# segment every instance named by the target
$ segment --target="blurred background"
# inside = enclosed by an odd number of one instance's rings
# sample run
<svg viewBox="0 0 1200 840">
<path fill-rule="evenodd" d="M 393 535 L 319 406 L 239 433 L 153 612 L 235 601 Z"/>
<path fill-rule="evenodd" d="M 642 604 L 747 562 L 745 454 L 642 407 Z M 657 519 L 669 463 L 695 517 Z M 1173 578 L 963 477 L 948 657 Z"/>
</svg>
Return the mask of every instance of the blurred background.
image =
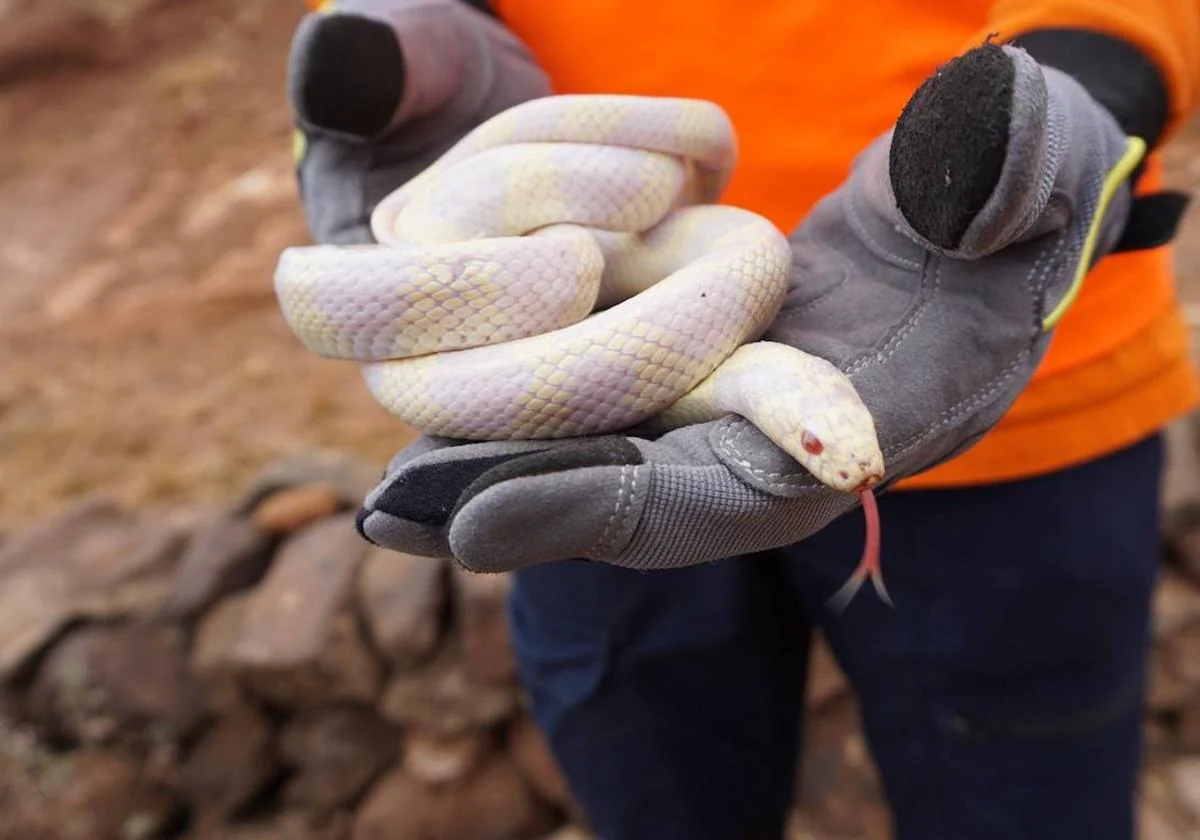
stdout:
<svg viewBox="0 0 1200 840">
<path fill-rule="evenodd" d="M 289 40 L 305 7 L 298 0 L 0 0 L 0 523 L 0 839 L 31 840 L 181 837 L 419 840 L 529 840 L 588 836 L 523 707 L 507 646 L 502 579 L 472 579 L 441 563 L 370 552 L 346 526 L 362 491 L 411 436 L 369 398 L 353 365 L 321 360 L 302 349 L 277 313 L 270 281 L 280 249 L 307 241 L 292 174 L 291 126 L 282 87 Z M 1150 744 L 1141 811 L 1144 840 L 1200 838 L 1200 524 L 1194 422 L 1173 428 L 1154 681 L 1146 724 Z M 808 702 L 813 711 L 795 837 L 874 840 L 888 837 L 886 819 L 842 676 L 820 647 Z M 1184 299 L 1200 303 L 1200 210 L 1191 210 L 1177 252 Z M 1173 186 L 1200 185 L 1200 133 L 1191 128 L 1166 151 Z"/>
<path fill-rule="evenodd" d="M 0 528 L 16 526 L 70 498 L 101 488 L 131 502 L 218 498 L 268 459 L 299 446 L 335 444 L 384 460 L 409 438 L 361 388 L 355 366 L 321 362 L 302 350 L 276 312 L 270 282 L 280 248 L 307 240 L 292 177 L 290 124 L 283 89 L 288 43 L 304 7 L 300 0 L 198 0 L 170 3 L 153 0 L 5 0 L 0 3 L 0 123 L 4 128 L 0 165 L 0 356 L 5 362 L 0 391 L 0 474 L 16 477 L 0 487 Z"/>
</svg>

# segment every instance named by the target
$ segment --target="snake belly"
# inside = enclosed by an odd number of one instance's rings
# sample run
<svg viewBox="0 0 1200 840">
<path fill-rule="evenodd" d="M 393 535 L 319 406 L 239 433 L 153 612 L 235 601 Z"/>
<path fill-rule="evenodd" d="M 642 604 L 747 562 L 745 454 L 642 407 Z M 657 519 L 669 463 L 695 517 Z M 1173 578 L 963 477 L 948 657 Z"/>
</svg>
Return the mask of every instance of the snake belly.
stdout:
<svg viewBox="0 0 1200 840">
<path fill-rule="evenodd" d="M 368 390 L 385 409 L 424 434 L 468 440 L 559 438 L 613 432 L 655 418 L 668 424 L 699 422 L 736 410 L 804 463 L 813 459 L 798 435 L 814 419 L 854 449 L 853 460 L 869 472 L 882 463 L 870 418 L 850 382 L 831 365 L 793 348 L 758 341 L 778 312 L 787 290 L 792 258 L 789 242 L 770 221 L 746 210 L 714 204 L 732 174 L 737 152 L 732 127 L 721 108 L 699 100 L 582 95 L 549 97 L 518 105 L 477 127 L 429 168 L 381 201 L 370 219 L 377 245 L 295 247 L 282 253 L 274 282 L 286 322 L 306 346 L 320 355 L 360 362 Z M 863 483 L 839 464 L 816 477 L 846 490 Z M 780 364 L 793 397 L 781 400 L 778 393 Z"/>
</svg>

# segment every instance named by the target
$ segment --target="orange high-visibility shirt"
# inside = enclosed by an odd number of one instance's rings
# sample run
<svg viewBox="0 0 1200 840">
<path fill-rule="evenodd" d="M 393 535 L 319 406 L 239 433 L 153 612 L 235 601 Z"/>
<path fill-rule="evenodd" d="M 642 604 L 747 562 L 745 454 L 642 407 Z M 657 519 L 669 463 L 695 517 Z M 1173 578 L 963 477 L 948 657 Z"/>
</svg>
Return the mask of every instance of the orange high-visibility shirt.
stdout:
<svg viewBox="0 0 1200 840">
<path fill-rule="evenodd" d="M 1066 26 L 1091 29 L 1122 37 L 1143 49 L 1161 69 L 1169 87 L 1172 132 L 1200 98 L 1200 5 L 1193 0 L 842 0 L 653 0 L 495 0 L 493 7 L 536 56 L 558 93 L 618 93 L 698 97 L 714 101 L 728 111 L 739 137 L 739 165 L 723 200 L 761 213 L 789 232 L 819 199 L 842 182 L 855 155 L 895 121 L 908 98 L 937 65 L 995 33 L 1004 41 L 1032 29 Z M 1188 335 L 1175 295 L 1170 248 L 1111 256 L 1093 269 L 1032 382 L 1000 424 L 975 447 L 950 462 L 904 482 L 907 487 L 952 486 L 1018 478 L 1069 466 L 1129 445 L 1197 405 L 1200 388 L 1189 358 Z M 1143 186 L 1149 190 L 1160 185 L 1161 163 L 1152 155 Z"/>
</svg>

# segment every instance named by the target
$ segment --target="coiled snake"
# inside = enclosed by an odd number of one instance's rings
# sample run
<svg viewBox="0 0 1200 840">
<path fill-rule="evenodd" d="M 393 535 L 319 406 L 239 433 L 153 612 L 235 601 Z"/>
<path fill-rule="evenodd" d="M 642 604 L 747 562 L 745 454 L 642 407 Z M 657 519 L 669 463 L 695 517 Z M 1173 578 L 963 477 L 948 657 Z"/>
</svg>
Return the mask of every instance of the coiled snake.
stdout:
<svg viewBox="0 0 1200 840">
<path fill-rule="evenodd" d="M 322 356 L 358 361 L 374 399 L 398 418 L 426 434 L 469 440 L 557 438 L 609 433 L 642 423 L 669 429 L 730 414 L 741 414 L 823 483 L 840 491 L 860 493 L 871 526 L 862 563 L 836 600 L 843 605 L 868 574 L 886 601 L 878 569 L 878 536 L 872 488 L 884 475 L 873 419 L 848 378 L 829 362 L 784 344 L 759 340 L 784 303 L 792 262 L 789 241 L 768 220 L 740 208 L 716 205 L 737 162 L 734 129 L 722 108 L 702 100 L 630 96 L 566 95 L 533 100 L 503 112 L 473 130 L 421 174 L 385 198 L 371 216 L 376 245 L 291 247 L 281 254 L 274 283 L 286 322 L 308 349 Z"/>
</svg>

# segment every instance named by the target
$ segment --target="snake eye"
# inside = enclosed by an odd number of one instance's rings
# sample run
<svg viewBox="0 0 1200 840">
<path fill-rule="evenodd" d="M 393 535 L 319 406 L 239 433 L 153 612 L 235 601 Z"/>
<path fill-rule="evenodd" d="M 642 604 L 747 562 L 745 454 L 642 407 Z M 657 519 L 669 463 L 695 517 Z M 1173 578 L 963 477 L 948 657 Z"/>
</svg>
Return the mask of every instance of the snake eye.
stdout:
<svg viewBox="0 0 1200 840">
<path fill-rule="evenodd" d="M 818 455 L 822 453 L 824 449 L 824 445 L 821 440 L 810 432 L 806 430 L 802 433 L 801 442 L 803 448 L 809 453 L 814 455 Z"/>
</svg>

